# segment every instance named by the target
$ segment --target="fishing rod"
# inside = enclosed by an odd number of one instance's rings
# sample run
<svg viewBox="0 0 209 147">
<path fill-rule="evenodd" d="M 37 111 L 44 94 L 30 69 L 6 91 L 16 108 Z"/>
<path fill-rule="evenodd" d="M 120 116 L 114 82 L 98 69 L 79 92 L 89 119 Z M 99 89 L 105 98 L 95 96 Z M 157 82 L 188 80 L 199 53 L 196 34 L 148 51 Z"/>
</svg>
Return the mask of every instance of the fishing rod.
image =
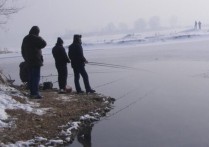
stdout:
<svg viewBox="0 0 209 147">
<path fill-rule="evenodd" d="M 50 74 L 48 75 L 44 75 L 40 77 L 42 78 L 53 77 L 57 77 L 59 75 L 55 74 Z M 101 72 L 97 71 L 99 72 L 88 72 L 91 74 L 99 74 L 108 73 L 112 73 L 114 72 L 105 71 Z M 72 77 L 74 74 L 68 74 L 68 76 Z"/>
<path fill-rule="evenodd" d="M 3 59 L 16 58 L 20 58 L 21 57 L 22 59 L 22 55 L 18 55 L 16 56 L 4 57 L 0 57 L 0 60 Z M 43 55 L 52 55 L 49 53 L 43 53 Z"/>
<path fill-rule="evenodd" d="M 19 58 L 23 56 L 13 56 L 11 57 L 1 57 L 0 59 L 4 59 L 15 58 Z"/>
<path fill-rule="evenodd" d="M 57 77 L 59 75 L 55 75 L 51 74 L 49 75 L 41 76 L 41 78 L 53 77 Z M 68 74 L 69 76 L 73 76 L 73 74 Z"/>
<path fill-rule="evenodd" d="M 111 71 L 99 71 L 97 72 L 89 72 L 87 73 L 94 74 L 99 74 L 110 73 L 114 73 L 118 71 L 113 71 L 115 72 Z"/>
<path fill-rule="evenodd" d="M 139 68 L 135 68 L 127 66 L 120 65 L 114 64 L 103 63 L 97 62 L 88 62 L 87 64 L 95 66 L 100 66 L 105 67 L 116 68 L 123 69 L 136 70 L 148 72 L 153 73 L 155 72 L 148 70 L 140 68 L 139 70 Z"/>
<path fill-rule="evenodd" d="M 121 65 L 111 64 L 106 63 L 94 62 L 88 62 L 88 64 L 93 65 L 102 66 L 115 68 L 128 69 L 135 69 L 135 68 Z"/>
<path fill-rule="evenodd" d="M 42 76 L 40 76 L 41 78 L 42 83 L 44 80 L 47 81 L 49 80 L 46 78 L 51 77 L 57 77 L 59 75 L 55 75 L 51 74 L 50 75 Z M 73 74 L 67 74 L 69 75 L 68 78 L 74 77 L 73 76 Z M 59 82 L 57 81 L 51 83 L 54 83 L 52 84 Z"/>
</svg>

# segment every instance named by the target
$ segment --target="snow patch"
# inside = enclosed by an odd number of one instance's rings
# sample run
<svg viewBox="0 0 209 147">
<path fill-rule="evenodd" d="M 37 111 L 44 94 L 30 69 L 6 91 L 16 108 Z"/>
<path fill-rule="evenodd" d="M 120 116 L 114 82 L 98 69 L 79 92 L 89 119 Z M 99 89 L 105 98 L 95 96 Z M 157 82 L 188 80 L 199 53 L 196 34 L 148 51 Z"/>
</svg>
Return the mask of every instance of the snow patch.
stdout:
<svg viewBox="0 0 209 147">
<path fill-rule="evenodd" d="M 38 109 L 34 107 L 38 104 L 32 103 L 23 104 L 19 102 L 12 98 L 12 96 L 20 97 L 21 98 L 25 98 L 25 97 L 21 95 L 22 94 L 15 89 L 16 88 L 8 87 L 10 86 L 0 84 L 0 128 L 7 127 L 9 127 L 10 121 L 7 121 L 9 117 L 5 110 L 8 109 L 21 109 L 27 112 L 33 113 L 39 115 L 43 115 L 47 109 Z"/>
</svg>

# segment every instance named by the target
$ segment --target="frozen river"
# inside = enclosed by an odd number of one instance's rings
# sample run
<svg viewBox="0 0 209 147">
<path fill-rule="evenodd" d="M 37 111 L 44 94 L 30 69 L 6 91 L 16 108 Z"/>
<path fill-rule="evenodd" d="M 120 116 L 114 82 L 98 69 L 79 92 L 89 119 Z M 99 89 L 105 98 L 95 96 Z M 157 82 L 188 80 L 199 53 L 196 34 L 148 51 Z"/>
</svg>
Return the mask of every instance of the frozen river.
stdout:
<svg viewBox="0 0 209 147">
<path fill-rule="evenodd" d="M 69 146 L 76 147 L 138 147 L 205 147 L 209 147 L 209 40 L 202 41 L 186 42 L 171 44 L 163 44 L 121 48 L 97 50 L 85 50 L 85 56 L 89 61 L 127 66 L 133 68 L 127 69 L 90 65 L 86 65 L 87 72 L 89 73 L 90 82 L 92 86 L 96 91 L 105 95 L 113 97 L 117 99 L 114 105 L 114 109 L 107 114 L 110 116 L 96 123 L 92 129 L 91 134 L 91 139 L 85 146 L 76 140 Z M 18 78 L 18 66 L 22 58 L 18 57 L 14 58 L 6 58 L 2 59 L 3 55 L 1 57 L 0 68 L 14 78 Z M 45 65 L 42 69 L 42 75 L 57 75 L 51 52 L 44 54 Z M 41 82 L 48 81 L 57 82 L 57 76 L 52 76 L 47 78 L 43 78 Z M 74 87 L 73 81 L 73 77 L 69 74 L 68 84 Z M 72 75 L 72 70 L 69 64 L 68 72 Z M 82 80 L 80 85 L 84 86 Z M 15 83 L 20 83 L 17 79 Z"/>
</svg>

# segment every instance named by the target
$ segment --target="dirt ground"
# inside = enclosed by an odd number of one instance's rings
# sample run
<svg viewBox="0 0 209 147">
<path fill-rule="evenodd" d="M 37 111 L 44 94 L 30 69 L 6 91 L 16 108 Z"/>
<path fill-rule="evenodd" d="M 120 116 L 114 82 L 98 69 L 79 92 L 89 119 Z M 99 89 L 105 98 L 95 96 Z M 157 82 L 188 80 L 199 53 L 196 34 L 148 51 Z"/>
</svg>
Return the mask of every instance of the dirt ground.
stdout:
<svg viewBox="0 0 209 147">
<path fill-rule="evenodd" d="M 67 94 L 58 94 L 56 91 L 50 90 L 47 91 L 42 91 L 41 93 L 44 97 L 43 99 L 39 100 L 34 99 L 30 99 L 30 101 L 34 101 L 40 104 L 39 108 L 49 108 L 46 114 L 42 115 L 38 115 L 26 112 L 22 110 L 7 110 L 7 113 L 11 116 L 11 120 L 15 122 L 11 127 L 0 130 L 0 142 L 5 144 L 10 143 L 14 143 L 18 141 L 24 141 L 32 139 L 35 137 L 40 136 L 49 139 L 53 139 L 58 137 L 62 129 L 60 126 L 65 125 L 69 122 L 74 121 L 78 121 L 80 117 L 91 112 L 97 112 L 103 116 L 107 112 L 106 107 L 110 107 L 110 103 L 104 103 L 104 98 L 107 99 L 107 97 L 97 94 L 77 94 L 74 92 Z M 26 100 L 16 97 L 12 97 L 22 103 L 26 103 Z M 114 99 L 108 99 L 112 101 Z"/>
</svg>

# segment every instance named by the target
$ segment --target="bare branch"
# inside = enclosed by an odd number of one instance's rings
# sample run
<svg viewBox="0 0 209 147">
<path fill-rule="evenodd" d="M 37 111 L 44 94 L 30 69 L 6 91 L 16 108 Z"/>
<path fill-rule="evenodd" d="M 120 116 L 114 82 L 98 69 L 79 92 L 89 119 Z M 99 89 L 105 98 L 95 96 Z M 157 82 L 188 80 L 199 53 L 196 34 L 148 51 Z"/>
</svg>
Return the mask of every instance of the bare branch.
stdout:
<svg viewBox="0 0 209 147">
<path fill-rule="evenodd" d="M 17 8 L 7 8 L 5 9 L 0 9 L 0 15 L 5 15 L 5 16 L 13 14 L 18 12 L 20 10 Z"/>
<path fill-rule="evenodd" d="M 6 24 L 8 19 L 10 15 L 17 13 L 21 8 L 16 7 L 14 6 L 10 6 L 13 2 L 10 0 L 0 0 L 0 24 Z"/>
<path fill-rule="evenodd" d="M 6 0 L 0 0 L 0 9 L 6 4 Z"/>
</svg>

